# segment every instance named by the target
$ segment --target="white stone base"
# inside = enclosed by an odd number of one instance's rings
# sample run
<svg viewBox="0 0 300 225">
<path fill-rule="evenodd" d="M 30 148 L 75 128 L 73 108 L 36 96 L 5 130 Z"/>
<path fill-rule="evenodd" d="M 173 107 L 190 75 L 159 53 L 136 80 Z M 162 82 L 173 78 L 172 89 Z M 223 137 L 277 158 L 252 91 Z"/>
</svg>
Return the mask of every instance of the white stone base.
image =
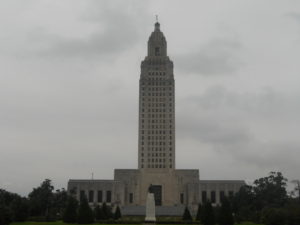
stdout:
<svg viewBox="0 0 300 225">
<path fill-rule="evenodd" d="M 154 222 L 156 221 L 155 212 L 155 204 L 154 195 L 153 193 L 149 193 L 147 194 L 146 207 L 146 213 L 145 222 Z"/>
</svg>

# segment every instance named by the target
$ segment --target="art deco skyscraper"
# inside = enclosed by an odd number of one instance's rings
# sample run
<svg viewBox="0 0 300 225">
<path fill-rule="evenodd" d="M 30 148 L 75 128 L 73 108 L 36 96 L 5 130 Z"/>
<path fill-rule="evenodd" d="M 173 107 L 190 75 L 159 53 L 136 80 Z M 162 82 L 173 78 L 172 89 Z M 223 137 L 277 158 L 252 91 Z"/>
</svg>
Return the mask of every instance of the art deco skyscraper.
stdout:
<svg viewBox="0 0 300 225">
<path fill-rule="evenodd" d="M 138 165 L 139 169 L 175 169 L 175 97 L 174 86 L 173 63 L 167 55 L 167 43 L 163 34 L 160 30 L 160 24 L 155 22 L 155 28 L 148 40 L 148 54 L 142 62 L 141 65 L 141 71 L 139 89 L 139 154 L 139 160 Z"/>
</svg>

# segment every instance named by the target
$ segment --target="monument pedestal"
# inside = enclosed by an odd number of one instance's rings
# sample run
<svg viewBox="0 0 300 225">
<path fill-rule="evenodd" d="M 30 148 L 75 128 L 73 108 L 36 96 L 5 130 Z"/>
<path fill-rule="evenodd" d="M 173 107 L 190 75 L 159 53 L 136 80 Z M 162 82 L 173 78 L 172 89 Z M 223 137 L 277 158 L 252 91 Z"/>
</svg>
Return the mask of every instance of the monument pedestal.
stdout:
<svg viewBox="0 0 300 225">
<path fill-rule="evenodd" d="M 154 195 L 153 193 L 149 193 L 147 194 L 146 207 L 146 213 L 145 222 L 148 223 L 154 223 L 156 222 L 155 211 L 155 204 Z"/>
</svg>

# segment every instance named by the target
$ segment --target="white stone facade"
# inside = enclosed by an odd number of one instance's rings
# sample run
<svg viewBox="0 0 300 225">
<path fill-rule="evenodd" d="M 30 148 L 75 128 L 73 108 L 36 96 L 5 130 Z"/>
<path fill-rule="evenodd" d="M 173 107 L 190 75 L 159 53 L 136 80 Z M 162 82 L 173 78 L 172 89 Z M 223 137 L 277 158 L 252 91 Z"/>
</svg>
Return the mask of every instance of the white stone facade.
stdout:
<svg viewBox="0 0 300 225">
<path fill-rule="evenodd" d="M 138 215 L 144 212 L 141 208 L 145 206 L 149 186 L 152 185 L 154 189 L 155 202 L 158 208 L 157 213 L 159 215 L 169 214 L 176 215 L 182 213 L 183 206 L 189 206 L 192 211 L 195 211 L 199 203 L 209 200 L 216 205 L 221 203 L 222 196 L 230 196 L 237 192 L 246 182 L 239 180 L 200 180 L 199 175 L 199 170 L 179 170 L 175 168 L 175 84 L 173 70 L 173 63 L 167 55 L 167 43 L 163 34 L 160 30 L 160 25 L 156 22 L 154 31 L 151 35 L 148 42 L 148 54 L 142 62 L 141 66 L 139 100 L 139 118 L 138 151 L 138 169 L 114 169 L 114 180 L 69 180 L 68 185 L 68 191 L 73 194 L 79 200 L 81 195 L 85 194 L 87 197 L 91 206 L 105 202 L 114 206 L 118 205 L 122 207 L 123 213 Z"/>
</svg>

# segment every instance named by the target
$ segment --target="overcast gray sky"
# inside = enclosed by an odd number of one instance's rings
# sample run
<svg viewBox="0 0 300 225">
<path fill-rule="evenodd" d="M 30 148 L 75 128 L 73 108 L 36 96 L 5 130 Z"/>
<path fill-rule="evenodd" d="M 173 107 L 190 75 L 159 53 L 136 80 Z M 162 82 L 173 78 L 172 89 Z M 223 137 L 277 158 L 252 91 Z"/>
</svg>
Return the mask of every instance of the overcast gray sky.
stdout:
<svg viewBox="0 0 300 225">
<path fill-rule="evenodd" d="M 141 63 L 146 54 L 148 38 L 154 27 L 156 13 L 168 43 L 168 54 L 173 61 L 176 84 L 176 158 L 177 168 L 200 169 L 200 179 L 244 179 L 248 181 L 267 175 L 271 171 L 281 171 L 290 179 L 300 179 L 300 162 L 300 116 L 300 0 L 258 0 L 156 1 L 44 0 L 2 0 L 0 6 L 0 188 L 25 195 L 47 178 L 51 179 L 57 188 L 66 187 L 69 178 L 89 179 L 94 171 L 94 179 L 113 179 L 113 168 L 137 168 L 138 100 L 138 83 Z"/>
</svg>

